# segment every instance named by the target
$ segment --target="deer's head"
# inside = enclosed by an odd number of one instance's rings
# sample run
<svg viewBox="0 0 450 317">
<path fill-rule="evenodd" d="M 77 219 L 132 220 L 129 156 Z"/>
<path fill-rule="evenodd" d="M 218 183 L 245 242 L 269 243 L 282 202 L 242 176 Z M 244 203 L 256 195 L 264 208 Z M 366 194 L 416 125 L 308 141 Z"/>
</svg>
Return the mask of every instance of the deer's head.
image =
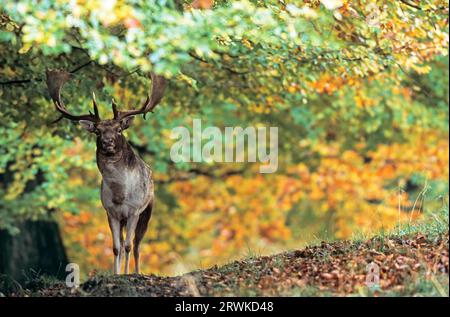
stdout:
<svg viewBox="0 0 450 317">
<path fill-rule="evenodd" d="M 151 73 L 152 85 L 151 93 L 147 98 L 143 105 L 138 109 L 119 111 L 113 98 L 112 103 L 113 119 L 105 120 L 101 120 L 94 94 L 92 99 L 93 103 L 94 113 L 90 112 L 83 115 L 75 115 L 69 112 L 61 99 L 61 89 L 70 77 L 70 73 L 62 70 L 52 70 L 46 72 L 49 92 L 57 110 L 61 113 L 61 117 L 54 122 L 56 122 L 63 118 L 69 119 L 73 121 L 78 121 L 86 131 L 97 134 L 97 146 L 99 151 L 106 155 L 114 155 L 121 148 L 125 141 L 122 131 L 131 126 L 134 116 L 141 114 L 145 117 L 146 113 L 151 112 L 161 100 L 166 86 L 166 81 L 164 77 Z"/>
</svg>

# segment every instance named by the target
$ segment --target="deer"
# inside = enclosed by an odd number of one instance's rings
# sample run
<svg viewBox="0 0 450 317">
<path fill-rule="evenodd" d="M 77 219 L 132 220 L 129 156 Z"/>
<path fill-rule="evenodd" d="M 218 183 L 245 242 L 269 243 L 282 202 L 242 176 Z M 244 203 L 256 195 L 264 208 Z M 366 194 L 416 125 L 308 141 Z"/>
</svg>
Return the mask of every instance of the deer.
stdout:
<svg viewBox="0 0 450 317">
<path fill-rule="evenodd" d="M 101 120 L 94 92 L 92 96 L 94 113 L 78 115 L 71 113 L 61 99 L 61 89 L 70 78 L 71 74 L 64 70 L 46 70 L 46 82 L 49 94 L 60 117 L 54 123 L 64 118 L 79 123 L 85 130 L 96 135 L 96 162 L 102 178 L 101 185 L 101 203 L 106 211 L 109 227 L 112 235 L 114 260 L 113 265 L 113 274 L 120 274 L 122 262 L 125 253 L 124 274 L 129 274 L 130 253 L 133 239 L 133 252 L 136 274 L 140 274 L 140 245 L 145 234 L 151 217 L 154 203 L 154 185 L 151 169 L 134 150 L 122 132 L 130 127 L 135 116 L 142 114 L 145 120 L 146 114 L 153 111 L 163 97 L 167 83 L 166 79 L 162 76 L 151 73 L 152 84 L 150 93 L 141 108 L 119 111 L 116 102 L 112 98 L 112 105 L 113 119 Z M 126 235 L 124 240 L 124 229 L 126 229 Z"/>
</svg>

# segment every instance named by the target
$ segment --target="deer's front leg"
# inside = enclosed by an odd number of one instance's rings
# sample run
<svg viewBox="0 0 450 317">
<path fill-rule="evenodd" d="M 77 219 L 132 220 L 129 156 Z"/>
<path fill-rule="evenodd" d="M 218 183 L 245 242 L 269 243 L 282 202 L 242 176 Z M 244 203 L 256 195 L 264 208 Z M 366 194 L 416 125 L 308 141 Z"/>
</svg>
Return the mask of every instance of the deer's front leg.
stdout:
<svg viewBox="0 0 450 317">
<path fill-rule="evenodd" d="M 126 251 L 125 258 L 125 274 L 129 274 L 129 267 L 130 253 L 132 245 L 132 240 L 134 236 L 137 224 L 139 219 L 139 215 L 135 216 L 129 217 L 127 221 L 126 230 L 125 247 L 125 253 Z"/>
<path fill-rule="evenodd" d="M 121 247 L 121 243 L 120 238 L 121 234 L 120 221 L 112 217 L 108 214 L 108 220 L 110 228 L 112 234 L 113 242 L 114 264 L 114 274 L 119 274 L 120 272 L 120 263 L 121 259 L 120 255 Z"/>
</svg>

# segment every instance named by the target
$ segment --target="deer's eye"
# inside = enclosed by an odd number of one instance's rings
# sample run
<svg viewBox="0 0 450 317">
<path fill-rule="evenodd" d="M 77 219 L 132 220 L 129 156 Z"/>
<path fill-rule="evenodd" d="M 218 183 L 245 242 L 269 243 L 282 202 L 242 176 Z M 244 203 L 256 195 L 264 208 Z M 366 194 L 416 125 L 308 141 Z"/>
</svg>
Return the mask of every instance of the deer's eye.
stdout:
<svg viewBox="0 0 450 317">
<path fill-rule="evenodd" d="M 117 131 L 118 134 L 121 134 L 122 130 L 120 127 Z"/>
</svg>

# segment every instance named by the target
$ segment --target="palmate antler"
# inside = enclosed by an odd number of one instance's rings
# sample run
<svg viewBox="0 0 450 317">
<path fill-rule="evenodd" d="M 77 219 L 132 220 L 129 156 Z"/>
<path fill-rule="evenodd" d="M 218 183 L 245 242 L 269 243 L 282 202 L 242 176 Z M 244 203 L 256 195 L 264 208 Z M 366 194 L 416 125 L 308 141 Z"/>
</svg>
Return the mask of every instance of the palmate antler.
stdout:
<svg viewBox="0 0 450 317">
<path fill-rule="evenodd" d="M 74 115 L 69 112 L 64 104 L 61 99 L 61 90 L 63 86 L 70 78 L 70 73 L 64 70 L 46 70 L 46 81 L 49 93 L 54 103 L 56 108 L 62 115 L 61 117 L 54 121 L 55 122 L 59 121 L 60 119 L 65 118 L 75 121 L 86 120 L 93 122 L 98 122 L 101 120 L 99 114 L 99 113 L 94 94 L 93 95 L 93 101 L 94 113 L 89 112 L 89 114 L 79 115 Z"/>
<path fill-rule="evenodd" d="M 112 106 L 114 117 L 114 119 L 120 120 L 133 115 L 143 114 L 144 120 L 147 113 L 152 111 L 161 100 L 163 96 L 167 83 L 166 79 L 162 76 L 151 73 L 152 85 L 151 94 L 147 96 L 147 98 L 143 105 L 138 109 L 130 110 L 118 111 L 116 102 L 112 99 Z"/>
<path fill-rule="evenodd" d="M 90 112 L 84 115 L 74 115 L 69 112 L 61 99 L 61 91 L 63 86 L 70 78 L 70 73 L 64 70 L 47 70 L 46 73 L 47 78 L 46 82 L 48 87 L 49 93 L 56 107 L 56 109 L 63 115 L 54 122 L 58 122 L 61 118 L 65 118 L 76 121 L 83 120 L 87 120 L 93 122 L 100 122 L 100 117 L 94 94 L 93 95 L 93 101 L 94 113 Z M 113 98 L 112 105 L 114 119 L 120 120 L 130 116 L 141 114 L 145 117 L 146 113 L 151 112 L 162 99 L 167 83 L 166 79 L 162 76 L 151 73 L 152 85 L 151 94 L 147 98 L 143 105 L 139 109 L 118 111 L 117 106 Z"/>
</svg>

